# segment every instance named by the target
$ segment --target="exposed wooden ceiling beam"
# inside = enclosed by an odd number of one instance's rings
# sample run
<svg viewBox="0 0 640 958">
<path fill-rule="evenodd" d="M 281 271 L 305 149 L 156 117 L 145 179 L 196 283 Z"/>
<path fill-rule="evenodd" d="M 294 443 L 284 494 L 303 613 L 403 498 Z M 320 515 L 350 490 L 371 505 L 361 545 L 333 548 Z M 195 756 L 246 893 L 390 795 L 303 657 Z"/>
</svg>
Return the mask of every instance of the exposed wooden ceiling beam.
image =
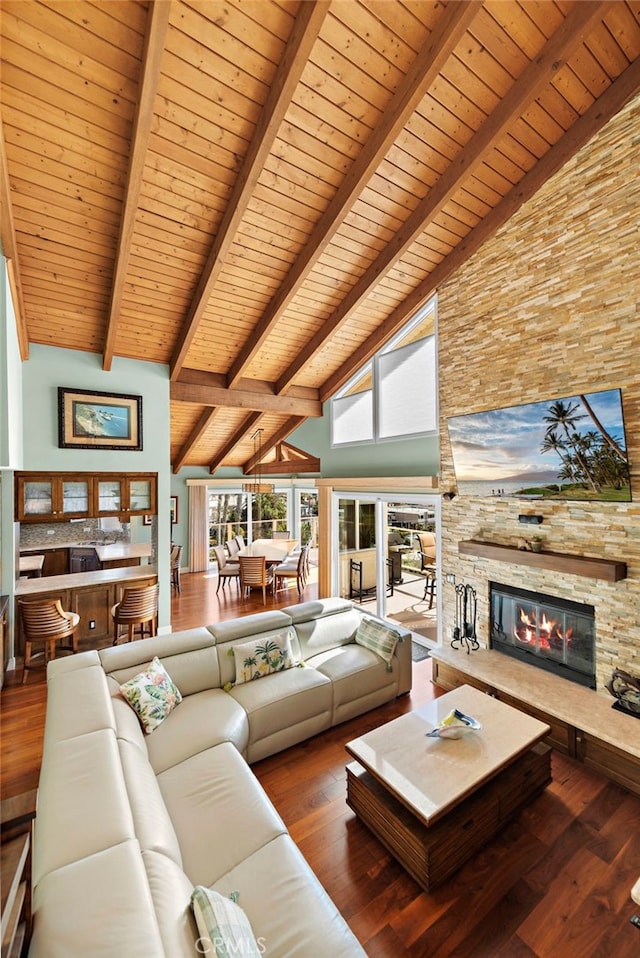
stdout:
<svg viewBox="0 0 640 958">
<path fill-rule="evenodd" d="M 320 459 L 317 458 L 312 461 L 299 459 L 279 460 L 271 460 L 263 464 L 262 470 L 265 475 L 273 476 L 294 475 L 317 473 L 321 472 Z M 257 469 L 253 469 L 246 475 L 255 475 Z"/>
<path fill-rule="evenodd" d="M 114 354 L 120 320 L 122 297 L 131 251 L 131 243 L 140 202 L 140 193 L 154 109 L 155 100 L 171 7 L 170 2 L 154 0 L 148 12 L 148 25 L 142 62 L 139 96 L 133 126 L 128 174 L 124 192 L 124 203 L 113 280 L 111 286 L 111 297 L 103 357 L 103 369 L 110 370 Z"/>
<path fill-rule="evenodd" d="M 232 407 L 279 413 L 285 415 L 300 415 L 305 418 L 322 416 L 322 405 L 320 401 L 288 395 L 280 396 L 244 389 L 230 390 L 218 387 L 173 381 L 170 385 L 170 401 L 195 403 L 204 405 Z"/>
<path fill-rule="evenodd" d="M 29 357 L 29 343 L 22 291 L 19 260 L 17 250 L 9 179 L 6 159 L 4 133 L 1 116 L 0 118 L 0 208 L 2 212 L 0 219 L 0 239 L 2 246 L 2 252 L 8 263 L 8 273 L 12 294 L 12 299 L 16 317 L 17 334 L 21 360 L 26 361 Z"/>
<path fill-rule="evenodd" d="M 229 199 L 221 222 L 181 330 L 170 366 L 171 380 L 177 379 L 183 366 L 219 274 L 254 191 L 309 56 L 330 5 L 329 0 L 315 0 L 301 4 L 286 48 L 259 119 L 247 153 Z"/>
<path fill-rule="evenodd" d="M 193 428 L 189 437 L 180 450 L 172 464 L 172 471 L 177 474 L 191 451 L 197 444 L 206 431 L 214 417 L 217 411 L 217 407 L 211 407 L 204 410 Z"/>
<path fill-rule="evenodd" d="M 376 330 L 375 334 L 366 340 L 336 374 L 326 380 L 320 392 L 320 400 L 325 403 L 397 331 L 458 268 L 478 250 L 483 243 L 511 218 L 516 211 L 536 193 L 549 178 L 559 171 L 564 164 L 592 139 L 594 135 L 640 91 L 640 61 L 636 59 L 569 129 L 510 192 L 458 245 L 449 255 Z"/>
<path fill-rule="evenodd" d="M 276 444 L 276 455 L 274 460 L 264 461 L 266 457 L 262 456 L 262 465 L 270 475 L 285 475 L 295 473 L 315 473 L 321 471 L 321 463 L 319 458 L 283 441 Z M 258 468 L 257 464 L 245 473 L 249 475 L 255 474 Z"/>
<path fill-rule="evenodd" d="M 270 439 L 262 441 L 260 450 L 253 455 L 243 466 L 243 472 L 248 475 L 263 458 L 267 454 L 304 422 L 306 417 L 294 416 L 289 419 Z"/>
<path fill-rule="evenodd" d="M 222 373 L 216 373 L 209 370 L 200 370 L 188 368 L 183 368 L 177 381 L 179 383 L 223 389 L 227 389 L 227 376 Z M 242 378 L 236 385 L 237 389 L 255 393 L 259 393 L 276 396 L 274 382 L 249 378 Z M 319 400 L 319 391 L 316 387 L 294 386 L 287 392 L 290 397 L 296 396 L 302 399 L 313 400 Z"/>
<path fill-rule="evenodd" d="M 276 453 L 277 458 L 286 459 L 301 459 L 305 460 L 313 458 L 309 453 L 289 443 L 283 441 L 278 446 Z"/>
<path fill-rule="evenodd" d="M 486 158 L 487 151 L 498 143 L 513 122 L 547 85 L 551 79 L 565 63 L 565 58 L 575 51 L 577 39 L 587 34 L 592 27 L 599 22 L 612 5 L 611 0 L 603 3 L 577 4 L 550 38 L 538 56 L 531 61 L 483 124 L 448 166 L 446 170 L 408 218 L 402 227 L 343 299 L 340 305 L 324 323 L 319 331 L 300 352 L 277 383 L 276 390 L 279 394 L 285 391 L 294 379 L 323 347 L 328 339 L 339 330 L 380 280 L 397 262 L 424 230 L 426 225 L 439 212 L 455 193 L 459 187 Z"/>
<path fill-rule="evenodd" d="M 415 58 L 408 72 L 391 99 L 380 123 L 376 126 L 311 235 L 296 262 L 289 271 L 281 288 L 271 301 L 248 341 L 231 367 L 228 376 L 228 385 L 232 387 L 236 385 L 258 353 L 281 315 L 296 294 L 301 284 L 318 261 L 328 240 L 335 234 L 357 198 L 404 127 L 482 6 L 480 0 L 461 4 L 452 4 L 446 8 L 438 23 Z"/>
<path fill-rule="evenodd" d="M 253 412 L 246 418 L 241 425 L 218 452 L 214 458 L 209 463 L 209 468 L 211 475 L 223 464 L 224 460 L 240 442 L 242 442 L 260 419 L 263 414 L 259 412 Z"/>
</svg>

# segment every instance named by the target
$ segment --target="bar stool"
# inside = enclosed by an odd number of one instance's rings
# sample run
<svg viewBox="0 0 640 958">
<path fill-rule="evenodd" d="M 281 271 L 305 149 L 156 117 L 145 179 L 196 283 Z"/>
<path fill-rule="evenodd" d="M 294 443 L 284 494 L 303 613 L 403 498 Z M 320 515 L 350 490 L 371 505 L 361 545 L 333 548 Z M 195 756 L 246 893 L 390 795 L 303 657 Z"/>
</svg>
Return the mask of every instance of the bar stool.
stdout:
<svg viewBox="0 0 640 958">
<path fill-rule="evenodd" d="M 24 640 L 24 658 L 22 684 L 26 682 L 28 670 L 34 667 L 32 663 L 34 659 L 42 657 L 45 669 L 49 661 L 55 658 L 56 648 L 76 654 L 78 648 L 77 631 L 81 619 L 77 613 L 63 611 L 60 599 L 43 599 L 39 600 L 18 600 L 18 606 Z M 33 643 L 43 643 L 43 650 L 33 654 Z"/>
<path fill-rule="evenodd" d="M 157 583 L 146 587 L 124 589 L 120 602 L 113 606 L 111 611 L 114 625 L 114 634 L 113 645 L 117 645 L 119 638 L 119 626 L 127 626 L 127 641 L 130 642 L 134 639 L 136 627 L 140 627 L 140 638 L 144 638 L 147 624 L 150 636 L 155 636 L 157 631 L 157 620 L 159 585 Z"/>
<path fill-rule="evenodd" d="M 425 586 L 422 600 L 423 602 L 427 600 L 427 596 L 429 596 L 429 604 L 428 608 L 431 609 L 433 606 L 435 596 L 436 582 L 436 570 L 435 566 L 425 566 L 423 571 L 425 576 Z"/>
</svg>

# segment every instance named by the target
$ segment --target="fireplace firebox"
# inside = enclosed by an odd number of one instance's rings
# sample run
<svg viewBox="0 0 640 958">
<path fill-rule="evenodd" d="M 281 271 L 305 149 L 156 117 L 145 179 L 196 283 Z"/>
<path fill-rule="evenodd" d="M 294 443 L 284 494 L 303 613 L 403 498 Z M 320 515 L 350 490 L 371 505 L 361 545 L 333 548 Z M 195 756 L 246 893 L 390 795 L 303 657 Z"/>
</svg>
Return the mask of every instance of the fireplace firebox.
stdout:
<svg viewBox="0 0 640 958">
<path fill-rule="evenodd" d="M 595 612 L 593 606 L 491 582 L 490 587 L 490 626 L 491 648 L 562 676 L 571 681 L 595 689 Z"/>
</svg>

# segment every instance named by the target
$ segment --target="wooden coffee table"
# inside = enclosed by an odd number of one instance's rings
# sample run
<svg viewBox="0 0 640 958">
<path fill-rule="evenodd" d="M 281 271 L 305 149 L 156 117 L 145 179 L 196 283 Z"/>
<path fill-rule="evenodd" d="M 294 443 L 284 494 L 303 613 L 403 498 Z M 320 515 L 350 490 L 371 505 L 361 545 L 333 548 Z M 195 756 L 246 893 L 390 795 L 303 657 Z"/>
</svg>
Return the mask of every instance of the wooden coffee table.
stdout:
<svg viewBox="0 0 640 958">
<path fill-rule="evenodd" d="M 540 741 L 550 732 L 549 726 L 469 686 L 461 686 L 417 710 L 400 717 L 348 743 L 346 749 L 357 761 L 347 765 L 347 804 L 427 892 L 447 879 L 551 780 L 550 749 Z M 425 737 L 454 707 L 475 718 L 483 725 L 480 731 L 471 731 L 459 739 Z"/>
</svg>

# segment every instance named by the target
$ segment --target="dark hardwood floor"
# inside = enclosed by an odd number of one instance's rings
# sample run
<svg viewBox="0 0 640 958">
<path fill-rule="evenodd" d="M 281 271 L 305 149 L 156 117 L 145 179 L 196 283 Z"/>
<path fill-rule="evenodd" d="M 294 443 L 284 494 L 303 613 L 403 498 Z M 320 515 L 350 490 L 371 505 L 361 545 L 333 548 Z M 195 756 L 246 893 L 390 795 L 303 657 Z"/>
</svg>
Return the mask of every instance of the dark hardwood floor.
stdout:
<svg viewBox="0 0 640 958">
<path fill-rule="evenodd" d="M 600 958 L 629 958 L 640 955 L 640 931 L 629 923 L 634 909 L 628 893 L 640 873 L 640 799 L 554 752 L 553 780 L 546 790 L 449 881 L 429 895 L 422 891 L 350 811 L 345 802 L 345 742 L 441 694 L 431 683 L 431 661 L 414 662 L 414 684 L 411 694 L 263 761 L 253 768 L 310 864 L 371 958 Z M 47 690 L 42 676 L 32 674 L 24 687 L 19 672 L 10 673 L 0 696 L 0 791 L 3 798 L 37 786 Z M 200 574 L 182 575 L 182 593 L 172 599 L 172 626 L 176 630 L 263 609 L 261 596 L 240 602 L 234 590 L 215 597 L 215 580 Z M 294 588 L 268 600 L 267 607 L 282 607 L 298 600 Z M 309 583 L 304 598 L 316 597 L 316 585 Z M 329 958 L 320 950 L 308 958 Z"/>
</svg>

